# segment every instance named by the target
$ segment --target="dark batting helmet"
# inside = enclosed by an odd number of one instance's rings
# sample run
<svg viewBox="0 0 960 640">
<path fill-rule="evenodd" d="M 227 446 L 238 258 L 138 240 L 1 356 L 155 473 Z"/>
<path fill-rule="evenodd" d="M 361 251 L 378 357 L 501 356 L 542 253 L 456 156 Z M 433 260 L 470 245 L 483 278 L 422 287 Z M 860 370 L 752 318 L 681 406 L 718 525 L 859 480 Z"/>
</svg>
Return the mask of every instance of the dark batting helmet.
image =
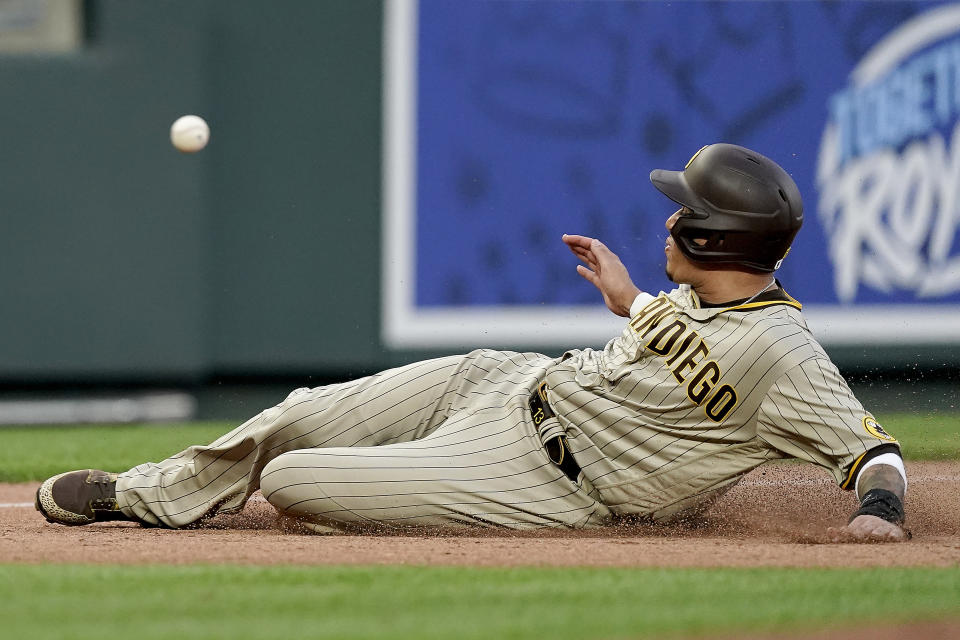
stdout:
<svg viewBox="0 0 960 640">
<path fill-rule="evenodd" d="M 692 261 L 705 263 L 737 265 L 764 272 L 773 272 L 779 267 L 803 221 L 802 199 L 794 181 L 779 165 L 762 155 L 744 147 L 722 143 L 704 146 L 690 160 L 683 171 L 653 170 L 649 176 L 654 186 L 668 197 L 693 212 L 678 217 L 671 233 L 679 249 Z"/>
</svg>

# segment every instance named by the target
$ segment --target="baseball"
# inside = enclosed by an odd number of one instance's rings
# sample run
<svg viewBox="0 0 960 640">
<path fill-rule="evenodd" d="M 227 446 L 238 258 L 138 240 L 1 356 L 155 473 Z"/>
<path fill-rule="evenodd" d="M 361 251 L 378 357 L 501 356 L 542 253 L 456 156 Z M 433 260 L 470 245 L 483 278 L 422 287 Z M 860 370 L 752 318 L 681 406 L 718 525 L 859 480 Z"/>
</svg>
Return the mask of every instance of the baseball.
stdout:
<svg viewBox="0 0 960 640">
<path fill-rule="evenodd" d="M 172 125 L 170 131 L 171 142 L 180 152 L 192 153 L 202 150 L 209 141 L 210 134 L 208 125 L 204 119 L 196 115 L 184 115 L 176 120 Z"/>
</svg>

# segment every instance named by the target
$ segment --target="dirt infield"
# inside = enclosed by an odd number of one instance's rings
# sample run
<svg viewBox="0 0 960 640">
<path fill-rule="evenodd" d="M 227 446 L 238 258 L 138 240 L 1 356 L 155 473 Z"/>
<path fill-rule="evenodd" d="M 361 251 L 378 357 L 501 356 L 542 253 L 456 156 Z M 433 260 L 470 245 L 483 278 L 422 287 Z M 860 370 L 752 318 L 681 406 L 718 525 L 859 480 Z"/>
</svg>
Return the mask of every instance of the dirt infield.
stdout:
<svg viewBox="0 0 960 640">
<path fill-rule="evenodd" d="M 311 535 L 278 516 L 257 494 L 240 514 L 216 517 L 198 529 L 180 530 L 145 529 L 127 522 L 71 527 L 47 524 L 31 506 L 16 506 L 33 500 L 36 484 L 0 485 L 0 563 L 78 563 L 181 564 L 206 563 L 275 564 L 371 564 L 516 566 L 731 567 L 783 567 L 960 566 L 960 462 L 910 463 L 910 484 L 907 501 L 908 524 L 914 539 L 899 545 L 829 543 L 828 527 L 841 525 L 856 506 L 852 492 L 842 492 L 824 472 L 810 465 L 766 465 L 748 475 L 696 521 L 673 526 L 627 525 L 588 531 L 552 530 L 524 533 L 495 530 L 474 530 L 464 533 L 418 531 L 386 535 Z"/>
</svg>

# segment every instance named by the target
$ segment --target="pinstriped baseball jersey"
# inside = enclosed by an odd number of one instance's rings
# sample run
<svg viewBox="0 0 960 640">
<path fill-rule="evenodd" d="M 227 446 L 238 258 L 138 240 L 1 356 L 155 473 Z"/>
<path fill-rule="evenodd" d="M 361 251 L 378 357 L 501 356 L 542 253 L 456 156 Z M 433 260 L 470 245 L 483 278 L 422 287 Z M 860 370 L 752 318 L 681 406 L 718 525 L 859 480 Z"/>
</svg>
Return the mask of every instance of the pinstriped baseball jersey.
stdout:
<svg viewBox="0 0 960 640">
<path fill-rule="evenodd" d="M 792 456 L 825 466 L 841 484 L 848 484 L 866 451 L 894 441 L 861 406 L 804 322 L 799 303 L 780 290 L 771 291 L 750 303 L 726 308 L 703 308 L 688 286 L 654 297 L 633 316 L 620 336 L 609 342 L 603 351 L 571 351 L 546 372 L 547 395 L 567 435 L 569 444 L 584 473 L 613 513 L 646 515 L 663 520 L 706 501 L 764 461 Z"/>
</svg>

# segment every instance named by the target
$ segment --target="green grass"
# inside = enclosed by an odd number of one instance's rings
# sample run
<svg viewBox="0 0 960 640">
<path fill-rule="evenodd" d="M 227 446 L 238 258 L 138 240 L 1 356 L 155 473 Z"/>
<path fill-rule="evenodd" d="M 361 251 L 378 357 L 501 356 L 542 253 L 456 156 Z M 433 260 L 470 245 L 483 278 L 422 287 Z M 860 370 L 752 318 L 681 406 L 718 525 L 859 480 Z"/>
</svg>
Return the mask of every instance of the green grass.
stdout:
<svg viewBox="0 0 960 640">
<path fill-rule="evenodd" d="M 13 427 L 0 429 L 0 482 L 37 481 L 66 470 L 90 467 L 113 471 L 123 471 L 143 462 L 161 460 L 193 444 L 206 444 L 237 425 L 223 422 L 198 422 L 186 424 L 145 426 L 134 425 L 50 427 Z M 946 413 L 933 415 L 892 414 L 877 416 L 885 428 L 900 440 L 906 458 L 916 460 L 960 460 L 960 413 Z"/>
<path fill-rule="evenodd" d="M 922 460 L 960 460 L 960 413 L 942 413 L 922 415 L 899 414 L 877 415 L 878 419 L 887 431 L 897 438 L 901 444 L 904 455 L 907 459 Z"/>
<path fill-rule="evenodd" d="M 105 425 L 13 427 L 0 429 L 0 482 L 37 481 L 68 470 L 92 467 L 112 471 L 123 471 L 146 461 L 159 461 L 191 445 L 209 443 L 236 425 L 231 423 L 213 422 L 198 422 L 185 424 L 141 425 Z"/>
<path fill-rule="evenodd" d="M 0 617 L 4 622 L 4 638 L 74 638 L 132 636 L 144 639 L 323 637 L 328 638 L 484 638 L 618 638 L 707 636 L 810 631 L 832 626 L 845 627 L 960 617 L 960 569 L 907 568 L 858 570 L 734 569 L 496 569 L 424 567 L 61 566 L 0 565 Z M 190 445 L 209 442 L 236 425 L 224 423 L 193 423 L 180 425 L 142 426 L 138 425 L 0 428 L 0 481 L 34 481 L 70 469 L 89 466 L 121 471 L 148 460 L 159 460 Z M 877 417 L 903 443 L 906 456 L 912 459 L 960 459 L 960 415 L 917 416 L 894 414 Z"/>
<path fill-rule="evenodd" d="M 129 637 L 148 638 L 283 638 L 287 637 L 420 639 L 427 638 L 537 638 L 566 639 L 652 637 L 809 630 L 831 625 L 879 624 L 960 616 L 960 569 L 809 570 L 761 569 L 737 570 L 513 569 L 474 569 L 431 567 L 202 567 L 0 566 L 0 583 L 9 586 L 0 602 L 5 637 L 44 638 Z"/>
</svg>

